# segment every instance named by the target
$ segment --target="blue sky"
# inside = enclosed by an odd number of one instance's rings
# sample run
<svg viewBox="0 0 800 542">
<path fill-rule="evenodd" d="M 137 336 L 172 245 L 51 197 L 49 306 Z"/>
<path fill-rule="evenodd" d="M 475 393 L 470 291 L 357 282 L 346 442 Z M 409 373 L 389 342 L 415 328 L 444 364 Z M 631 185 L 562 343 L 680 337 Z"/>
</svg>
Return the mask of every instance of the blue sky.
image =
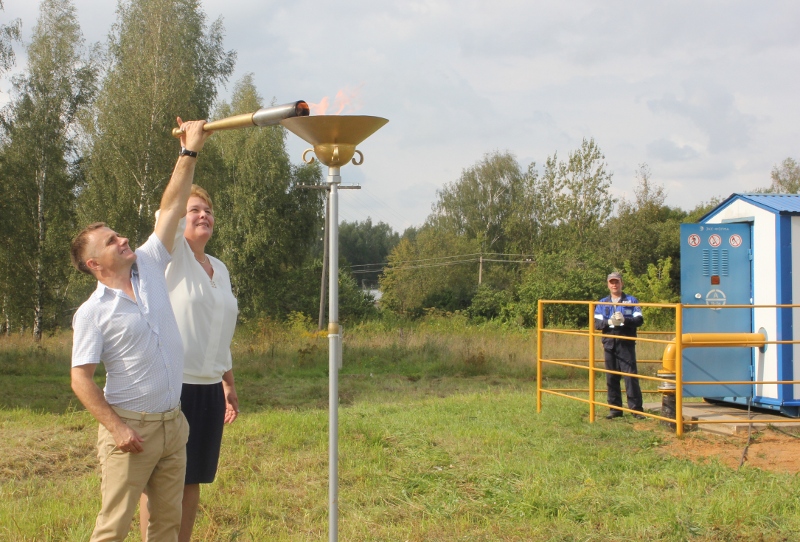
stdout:
<svg viewBox="0 0 800 542">
<path fill-rule="evenodd" d="M 318 102 L 343 90 L 355 95 L 357 108 L 345 112 L 386 117 L 391 122 L 359 146 L 365 156 L 364 165 L 342 167 L 343 183 L 359 183 L 363 189 L 341 193 L 340 219 L 385 221 L 398 231 L 425 221 L 440 186 L 457 180 L 462 170 L 475 164 L 487 151 L 512 151 L 524 168 L 555 153 L 564 158 L 586 138 L 594 138 L 606 156 L 616 197 L 632 198 L 636 169 L 647 162 L 654 181 L 666 187 L 668 204 L 688 209 L 707 199 L 770 185 L 770 170 L 789 156 L 800 159 L 800 109 L 795 104 L 800 86 L 800 4 L 795 2 L 691 1 L 656 2 L 616 1 L 419 1 L 281 2 L 265 0 L 202 0 L 209 21 L 222 16 L 226 32 L 225 48 L 238 51 L 236 72 L 223 97 L 244 73 L 252 73 L 264 100 Z M 115 3 L 105 0 L 76 0 L 78 15 L 87 42 L 104 40 L 115 17 Z M 22 18 L 26 40 L 36 20 L 38 6 L 30 0 L 6 0 L 2 19 Z M 305 144 L 291 134 L 288 139 L 292 159 L 298 163 Z M 8 81 L 1 81 L 0 90 L 8 91 Z M 22 51 L 17 64 L 25 64 Z"/>
</svg>

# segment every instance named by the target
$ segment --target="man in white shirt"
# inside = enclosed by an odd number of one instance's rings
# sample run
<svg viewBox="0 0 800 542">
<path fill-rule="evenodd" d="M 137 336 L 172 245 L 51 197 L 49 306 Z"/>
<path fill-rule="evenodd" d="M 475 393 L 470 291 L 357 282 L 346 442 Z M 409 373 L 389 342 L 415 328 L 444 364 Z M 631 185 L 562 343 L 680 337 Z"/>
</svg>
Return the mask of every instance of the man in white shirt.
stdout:
<svg viewBox="0 0 800 542">
<path fill-rule="evenodd" d="M 125 540 L 141 493 L 146 487 L 150 498 L 150 523 L 147 540 L 153 542 L 177 540 L 180 525 L 185 466 L 185 444 L 188 437 L 188 425 L 180 409 L 183 363 L 182 341 L 169 300 L 164 272 L 169 261 L 179 221 L 185 214 L 197 157 L 210 133 L 203 131 L 204 121 L 183 122 L 177 119 L 183 131 L 179 158 L 161 200 L 159 220 L 151 237 L 134 253 L 127 240 L 102 223 L 93 223 L 76 236 L 71 245 L 71 259 L 76 268 L 98 279 L 97 289 L 75 314 L 71 378 L 75 395 L 100 423 L 97 448 L 102 474 L 102 503 L 91 541 Z M 92 378 L 100 361 L 106 368 L 106 387 L 101 391 Z"/>
</svg>

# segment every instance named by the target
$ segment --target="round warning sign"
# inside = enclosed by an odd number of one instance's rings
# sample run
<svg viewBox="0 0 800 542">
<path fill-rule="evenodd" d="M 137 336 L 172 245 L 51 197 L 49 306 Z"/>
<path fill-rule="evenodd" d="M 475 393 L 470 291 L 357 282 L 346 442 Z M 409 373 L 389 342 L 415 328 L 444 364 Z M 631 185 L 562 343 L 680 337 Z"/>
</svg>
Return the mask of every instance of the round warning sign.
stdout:
<svg viewBox="0 0 800 542">
<path fill-rule="evenodd" d="M 712 234 L 709 238 L 708 241 L 711 247 L 719 247 L 721 244 L 722 240 L 720 235 L 716 234 Z"/>
<path fill-rule="evenodd" d="M 739 234 L 734 234 L 729 238 L 729 242 L 732 247 L 737 248 L 741 246 L 742 242 L 742 238 Z"/>
<path fill-rule="evenodd" d="M 705 298 L 706 304 L 712 306 L 716 306 L 725 305 L 727 301 L 725 293 L 721 290 L 717 289 L 712 289 L 707 293 Z"/>
<path fill-rule="evenodd" d="M 688 244 L 692 247 L 696 247 L 701 243 L 701 239 L 699 235 L 695 234 L 691 234 L 688 238 Z"/>
</svg>

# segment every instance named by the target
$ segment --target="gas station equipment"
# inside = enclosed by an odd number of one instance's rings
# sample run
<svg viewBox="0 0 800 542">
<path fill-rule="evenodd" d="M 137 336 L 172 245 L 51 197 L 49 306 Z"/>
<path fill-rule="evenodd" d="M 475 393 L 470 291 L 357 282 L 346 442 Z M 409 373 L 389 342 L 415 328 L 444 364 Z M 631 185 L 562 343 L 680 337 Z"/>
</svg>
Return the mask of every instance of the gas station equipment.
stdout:
<svg viewBox="0 0 800 542">
<path fill-rule="evenodd" d="M 769 341 L 794 341 L 793 320 L 800 320 L 800 307 L 762 307 L 762 305 L 791 305 L 796 297 L 800 303 L 800 194 L 733 194 L 694 224 L 681 224 L 681 302 L 683 306 L 683 333 L 760 333 Z M 714 382 L 792 381 L 800 372 L 800 344 L 773 344 L 762 347 L 687 348 L 682 351 L 683 382 L 702 381 L 710 384 L 684 384 L 683 395 L 775 410 L 794 417 L 800 416 L 800 384 L 726 384 Z M 792 238 L 798 239 L 798 251 L 792 251 Z"/>
</svg>

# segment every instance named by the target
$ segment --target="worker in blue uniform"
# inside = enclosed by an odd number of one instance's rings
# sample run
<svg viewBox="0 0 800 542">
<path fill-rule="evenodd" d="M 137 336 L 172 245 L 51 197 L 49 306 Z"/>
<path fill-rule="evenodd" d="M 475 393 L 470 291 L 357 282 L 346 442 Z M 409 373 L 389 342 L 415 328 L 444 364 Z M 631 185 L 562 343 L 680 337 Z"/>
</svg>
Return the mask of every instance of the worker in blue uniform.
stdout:
<svg viewBox="0 0 800 542">
<path fill-rule="evenodd" d="M 622 289 L 623 285 L 621 273 L 614 272 L 608 275 L 607 279 L 610 295 L 600 300 L 594 312 L 595 329 L 602 331 L 606 369 L 633 375 L 638 375 L 634 340 L 618 339 L 613 337 L 637 337 L 636 329 L 643 324 L 643 316 L 641 308 L 635 304 L 640 302 L 633 296 L 625 294 Z M 622 407 L 621 386 L 621 375 L 606 373 L 607 401 L 611 408 L 605 419 L 621 418 L 624 412 L 612 407 L 617 406 Z M 624 376 L 628 408 L 634 411 L 633 418 L 644 419 L 643 415 L 638 413 L 643 411 L 642 395 L 638 378 L 631 376 Z"/>
</svg>

